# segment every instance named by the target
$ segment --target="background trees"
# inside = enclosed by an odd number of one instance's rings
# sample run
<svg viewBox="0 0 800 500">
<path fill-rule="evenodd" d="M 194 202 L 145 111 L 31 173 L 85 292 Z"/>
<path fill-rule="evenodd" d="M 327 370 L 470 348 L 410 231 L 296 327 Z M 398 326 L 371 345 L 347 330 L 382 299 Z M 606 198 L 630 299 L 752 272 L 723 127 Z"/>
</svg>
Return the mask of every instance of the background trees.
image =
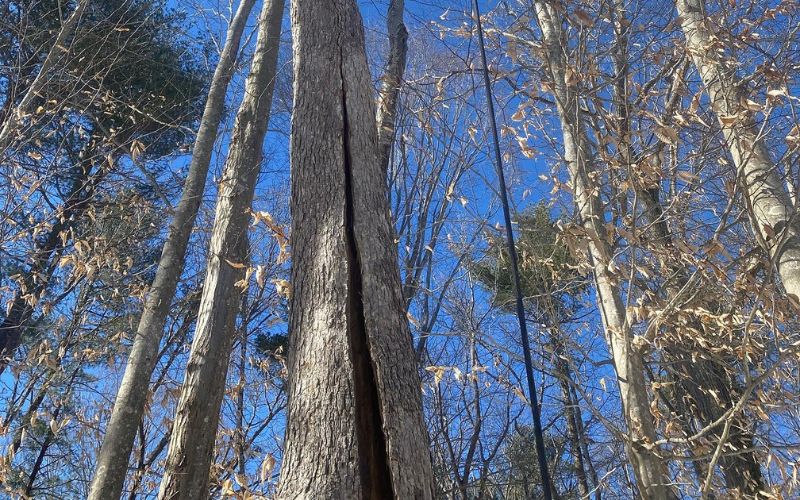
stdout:
<svg viewBox="0 0 800 500">
<path fill-rule="evenodd" d="M 556 489 L 562 498 L 633 498 L 638 491 L 667 482 L 667 496 L 796 496 L 798 332 L 791 280 L 798 160 L 798 5 L 788 1 L 515 1 L 481 3 L 504 160 L 508 169 L 548 455 Z M 112 409 L 143 322 L 150 325 L 144 366 L 130 392 L 142 406 L 126 432 L 131 456 L 119 460 L 114 480 L 126 498 L 155 496 L 163 478 L 191 343 L 202 336 L 199 317 L 221 309 L 201 307 L 217 198 L 226 191 L 222 168 L 234 147 L 233 128 L 256 46 L 256 19 L 242 12 L 263 2 L 57 1 L 0 1 L 0 194 L 0 316 L 4 358 L 0 378 L 0 486 L 6 496 L 85 498 L 113 426 Z M 374 170 L 352 176 L 353 187 L 368 183 L 376 194 L 385 168 L 389 203 L 365 201 L 352 219 L 372 228 L 388 213 L 395 233 L 369 239 L 363 225 L 352 235 L 366 246 L 377 240 L 388 277 L 395 261 L 387 249 L 396 244 L 400 297 L 391 309 L 399 332 L 407 318 L 414 352 L 405 372 L 418 372 L 436 498 L 526 498 L 537 494 L 518 333 L 507 306 L 509 282 L 496 187 L 491 180 L 474 24 L 468 2 L 358 2 L 365 29 L 367 62 L 353 63 L 359 105 L 354 110 L 381 144 Z M 290 359 L 288 318 L 294 318 L 318 258 L 313 228 L 340 228 L 343 212 L 330 209 L 339 177 L 323 185 L 319 175 L 294 176 L 295 188 L 320 203 L 318 216 L 290 217 L 289 148 L 293 84 L 309 91 L 296 118 L 316 130 L 314 105 L 341 108 L 341 95 L 329 92 L 340 71 L 307 69 L 299 83 L 288 68 L 317 58 L 323 49 L 291 39 L 286 28 L 276 66 L 274 101 L 247 228 L 249 250 L 226 302 L 236 321 L 223 329 L 232 344 L 214 374 L 224 387 L 213 444 L 207 486 L 210 496 L 273 496 L 293 452 L 283 444 L 289 418 L 310 418 L 296 398 L 287 416 L 288 381 L 300 378 Z M 149 321 L 144 299 L 156 296 L 160 260 L 180 252 L 156 321 Z M 323 16 L 346 40 L 358 39 L 355 2 L 333 2 L 347 7 L 348 17 Z M 217 109 L 217 131 L 201 121 L 204 107 Z M 229 72 L 230 83 L 214 88 L 214 72 Z M 336 368 L 349 374 L 344 346 Z M 225 36 L 241 28 L 241 41 L 229 44 Z M 617 382 L 621 366 L 637 373 Z M 377 293 L 366 293 L 362 302 L 375 304 Z M 335 286 L 347 290 L 349 272 Z M 623 389 L 636 384 L 636 399 Z"/>
</svg>

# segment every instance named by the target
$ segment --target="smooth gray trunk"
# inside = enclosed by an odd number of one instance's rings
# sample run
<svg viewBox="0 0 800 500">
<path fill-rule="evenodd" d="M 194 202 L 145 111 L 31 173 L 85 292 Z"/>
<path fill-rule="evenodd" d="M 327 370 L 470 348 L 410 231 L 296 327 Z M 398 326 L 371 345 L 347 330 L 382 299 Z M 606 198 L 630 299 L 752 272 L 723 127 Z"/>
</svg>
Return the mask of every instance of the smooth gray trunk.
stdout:
<svg viewBox="0 0 800 500">
<path fill-rule="evenodd" d="M 277 68 L 284 0 L 265 0 L 259 21 L 259 29 L 254 56 L 234 128 L 232 141 L 220 184 L 207 268 L 194 337 L 173 425 L 166 465 L 159 492 L 159 499 L 192 500 L 209 497 L 208 485 L 221 404 L 224 396 L 232 339 L 236 333 L 235 322 L 241 303 L 241 291 L 234 285 L 243 278 L 247 259 L 247 233 L 251 207 L 263 154 L 263 144 L 268 125 Z"/>
<path fill-rule="evenodd" d="M 242 36 L 255 0 L 242 0 L 229 26 L 220 59 L 214 73 L 193 149 L 192 158 L 180 201 L 176 208 L 162 252 L 154 280 L 148 293 L 125 371 L 97 460 L 96 468 L 89 494 L 90 500 L 103 500 L 120 497 L 127 473 L 130 456 L 138 426 L 143 416 L 145 404 L 149 396 L 149 381 L 155 367 L 164 328 L 180 277 L 183 271 L 188 244 L 204 191 L 213 149 L 224 110 L 226 93 L 233 74 Z"/>
<path fill-rule="evenodd" d="M 550 3 L 539 1 L 534 5 L 541 30 L 556 103 L 561 122 L 564 145 L 564 156 L 568 165 L 574 197 L 586 235 L 595 284 L 595 291 L 612 359 L 614 363 L 627 430 L 627 448 L 637 485 L 642 496 L 649 499 L 666 499 L 675 497 L 668 480 L 664 464 L 652 446 L 657 438 L 651 410 L 642 358 L 632 344 L 633 337 L 618 284 L 619 277 L 615 276 L 608 267 L 613 257 L 609 236 L 606 231 L 604 213 L 592 165 L 590 147 L 582 121 L 576 89 L 567 82 L 566 37 L 561 25 L 561 15 Z"/>
<path fill-rule="evenodd" d="M 713 42 L 717 39 L 711 31 L 703 0 L 676 0 L 676 6 L 686 40 L 688 51 L 701 77 L 721 126 L 723 135 L 736 168 L 739 183 L 743 188 L 755 235 L 768 252 L 776 268 L 785 289 L 796 305 L 800 305 L 800 235 L 793 220 L 794 208 L 791 197 L 786 189 L 778 169 L 760 136 L 757 124 L 746 107 L 747 92 L 746 85 L 736 74 L 735 66 L 714 48 Z"/>
<path fill-rule="evenodd" d="M 294 110 L 291 140 L 292 185 L 293 291 L 290 316 L 289 399 L 285 448 L 277 498 L 328 499 L 432 499 L 434 484 L 422 408 L 420 379 L 404 309 L 384 169 L 378 158 L 376 116 L 365 49 L 362 20 L 355 0 L 294 0 L 292 14 L 294 44 Z"/>
</svg>

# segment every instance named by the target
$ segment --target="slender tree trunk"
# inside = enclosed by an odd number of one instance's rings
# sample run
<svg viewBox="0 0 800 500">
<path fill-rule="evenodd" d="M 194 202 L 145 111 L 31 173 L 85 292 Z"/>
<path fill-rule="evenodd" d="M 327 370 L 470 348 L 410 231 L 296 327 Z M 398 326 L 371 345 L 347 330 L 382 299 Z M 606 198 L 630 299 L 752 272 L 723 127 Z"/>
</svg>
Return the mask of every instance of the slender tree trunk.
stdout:
<svg viewBox="0 0 800 500">
<path fill-rule="evenodd" d="M 397 112 L 397 104 L 406 64 L 408 34 L 403 20 L 404 12 L 404 0 L 390 0 L 387 16 L 387 25 L 389 40 L 389 56 L 382 80 L 379 97 L 377 117 L 378 127 L 378 158 L 379 164 L 387 168 L 390 160 L 391 149 L 395 134 L 395 127 Z"/>
<path fill-rule="evenodd" d="M 627 429 L 627 449 L 638 487 L 642 496 L 649 499 L 675 498 L 669 486 L 665 468 L 655 449 L 651 445 L 657 438 L 650 407 L 642 359 L 632 344 L 632 332 L 626 318 L 624 303 L 615 277 L 609 269 L 612 250 L 604 223 L 605 219 L 592 169 L 592 160 L 580 113 L 577 91 L 567 78 L 567 63 L 564 49 L 567 45 L 558 11 L 549 2 L 539 1 L 534 5 L 542 34 L 555 99 L 561 121 L 565 152 L 564 156 L 569 168 L 573 192 L 588 242 L 589 256 L 593 268 L 597 300 L 616 372 Z"/>
<path fill-rule="evenodd" d="M 800 235 L 793 220 L 794 208 L 790 195 L 786 190 L 777 167 L 760 137 L 756 123 L 745 106 L 747 95 L 746 84 L 737 77 L 735 64 L 731 64 L 715 47 L 713 42 L 717 39 L 711 31 L 703 0 L 676 0 L 676 6 L 686 40 L 688 51 L 701 77 L 721 126 L 722 131 L 737 171 L 737 176 L 746 196 L 755 235 L 765 247 L 776 267 L 784 287 L 796 305 L 800 305 Z"/>
<path fill-rule="evenodd" d="M 65 248 L 61 235 L 67 233 L 79 223 L 82 215 L 89 206 L 99 184 L 114 165 L 102 160 L 100 165 L 96 165 L 97 138 L 93 136 L 79 154 L 77 163 L 72 170 L 73 178 L 69 192 L 49 231 L 41 238 L 35 244 L 29 267 L 16 292 L 8 313 L 0 325 L 0 376 L 3 373 L 19 347 L 26 329 L 31 327 L 37 303 L 48 289 L 48 284 L 56 267 L 59 254 Z"/>
<path fill-rule="evenodd" d="M 289 403 L 285 450 L 277 498 L 354 499 L 433 499 L 434 484 L 421 401 L 420 382 L 403 304 L 389 208 L 384 165 L 379 164 L 372 89 L 365 51 L 363 25 L 355 0 L 297 0 L 293 2 L 292 23 L 295 47 L 294 112 L 291 142 L 292 170 L 293 259 L 290 355 L 289 360 Z"/>
<path fill-rule="evenodd" d="M 247 351 L 248 343 L 248 332 L 249 306 L 248 295 L 245 290 L 240 303 L 240 314 L 242 323 L 239 330 L 239 350 L 237 363 L 238 375 L 238 382 L 235 389 L 234 398 L 236 406 L 236 425 L 234 445 L 237 467 L 237 472 L 244 477 L 246 470 L 246 458 L 245 454 L 247 449 L 245 425 L 245 398 L 246 370 L 248 355 Z M 247 237 L 244 238 L 246 248 L 244 252 L 249 252 L 249 242 Z"/>
<path fill-rule="evenodd" d="M 681 410 L 680 422 L 688 436 L 695 433 L 692 422 L 699 422 L 701 426 L 716 421 L 735 403 L 733 394 L 738 393 L 735 381 L 728 377 L 724 367 L 713 361 L 714 355 L 696 356 L 707 349 L 697 343 L 690 346 L 668 342 L 663 351 L 664 361 L 669 371 L 674 396 L 672 404 Z M 628 172 L 632 171 L 633 157 L 629 112 L 628 27 L 623 0 L 614 0 L 614 23 L 615 37 L 614 60 L 615 71 L 614 92 L 614 104 L 617 121 L 618 152 L 623 168 Z M 675 246 L 665 218 L 660 198 L 661 190 L 660 185 L 648 186 L 633 178 L 633 186 L 644 205 L 643 213 L 655 237 L 655 243 L 661 249 L 672 251 Z M 755 493 L 754 488 L 760 488 L 761 482 L 760 466 L 753 453 L 745 453 L 735 456 L 724 456 L 719 462 L 729 488 L 739 488 L 740 492 Z M 688 281 L 688 277 L 681 264 L 673 261 L 668 256 L 662 262 L 668 271 L 664 275 L 674 277 L 665 282 L 664 289 L 668 299 L 677 297 Z M 752 435 L 748 432 L 749 427 L 742 415 L 736 415 L 737 422 L 731 429 L 730 442 L 735 445 L 752 445 Z M 664 122 L 668 126 L 679 100 L 680 92 L 678 86 L 681 79 L 675 77 L 664 115 Z M 693 464 L 701 482 L 705 477 L 707 468 L 705 461 L 695 460 Z M 665 145 L 660 143 L 654 157 L 659 158 Z M 712 396 L 710 390 L 715 392 L 717 399 Z"/>
<path fill-rule="evenodd" d="M 259 31 L 250 72 L 245 85 L 245 94 L 236 119 L 231 146 L 222 177 L 210 245 L 208 266 L 194 338 L 173 426 L 165 473 L 160 486 L 159 498 L 172 500 L 183 499 L 190 500 L 208 497 L 209 472 L 213 454 L 221 404 L 224 394 L 232 340 L 235 333 L 235 321 L 241 302 L 239 291 L 235 285 L 245 274 L 249 215 L 263 154 L 263 142 L 267 130 L 276 75 L 284 0 L 265 0 L 259 22 Z"/>
<path fill-rule="evenodd" d="M 48 428 L 38 454 L 32 466 L 25 489 L 24 498 L 32 498 L 35 483 L 41 470 L 45 458 L 55 436 L 51 429 Z M 52 418 L 54 419 L 58 419 L 60 413 L 61 407 L 58 407 L 54 412 Z"/>
<path fill-rule="evenodd" d="M 579 424 L 580 414 L 580 408 L 577 401 L 573 399 L 570 385 L 573 379 L 570 367 L 566 357 L 567 353 L 563 342 L 560 337 L 561 332 L 552 332 L 551 341 L 555 348 L 554 357 L 555 357 L 554 366 L 559 379 L 559 383 L 562 393 L 564 409 L 564 417 L 566 421 L 570 450 L 575 461 L 574 466 L 578 484 L 578 490 L 581 498 L 589 498 L 591 490 L 587 478 L 585 462 L 582 450 L 581 441 L 584 437 L 581 432 L 582 428 Z M 588 455 L 585 459 L 591 459 Z"/>
<path fill-rule="evenodd" d="M 691 421 L 697 419 L 700 428 L 721 418 L 727 410 L 735 405 L 740 389 L 736 380 L 728 375 L 725 367 L 720 364 L 712 353 L 697 356 L 707 349 L 696 343 L 681 345 L 667 345 L 664 350 L 665 361 L 668 366 L 673 385 L 675 404 L 684 410 L 682 422 L 689 435 L 693 434 Z M 744 415 L 739 414 L 731 416 L 735 421 L 730 430 L 728 440 L 738 453 L 724 456 L 719 461 L 727 486 L 732 489 L 738 488 L 740 494 L 754 495 L 764 487 L 759 462 L 754 452 L 738 452 L 752 447 L 753 439 L 751 428 Z M 669 252 L 676 247 L 664 217 L 658 189 L 647 189 L 637 186 L 640 198 L 644 200 L 646 217 L 655 236 L 656 243 Z M 668 261 L 666 275 L 673 276 L 664 286 L 668 298 L 677 297 L 688 281 L 688 277 L 681 267 Z M 706 464 L 695 462 L 698 471 L 707 471 Z M 711 434 L 720 437 L 721 427 Z M 702 325 L 697 324 L 696 328 L 702 331 Z M 736 361 L 731 359 L 730 364 L 736 366 Z M 703 480 L 706 475 L 700 475 L 698 479 Z"/>
<path fill-rule="evenodd" d="M 11 111 L 0 129 L 0 159 L 14 140 L 14 135 L 20 132 L 17 128 L 22 122 L 24 118 L 32 113 L 34 102 L 46 85 L 51 72 L 59 61 L 62 54 L 66 51 L 67 41 L 76 29 L 90 0 L 79 0 L 75 9 L 62 25 L 56 38 L 37 75 L 16 107 Z"/>
<path fill-rule="evenodd" d="M 706 350 L 702 345 L 694 344 L 666 345 L 664 355 L 673 382 L 674 404 L 684 410 L 682 422 L 689 435 L 693 434 L 691 421 L 697 419 L 700 428 L 721 418 L 727 410 L 735 405 L 740 389 L 738 383 L 726 373 L 726 368 L 716 361 L 713 354 L 696 356 Z M 738 452 L 733 455 L 723 455 L 720 464 L 726 483 L 730 489 L 738 488 L 740 494 L 754 495 L 764 487 L 759 462 L 754 452 Z M 655 236 L 656 243 L 668 251 L 674 249 L 674 242 L 664 217 L 658 189 L 645 189 L 641 186 L 636 186 L 640 198 L 644 201 L 646 217 Z M 744 415 L 732 415 L 735 421 L 730 430 L 728 440 L 736 450 L 752 448 L 753 438 L 751 428 Z M 674 263 L 666 263 L 667 275 L 674 277 L 664 285 L 667 297 L 677 297 L 688 280 L 686 273 Z M 706 464 L 695 462 L 697 471 L 707 471 Z M 711 434 L 720 437 L 721 427 Z M 705 474 L 699 476 L 700 481 L 704 480 Z M 702 325 L 694 325 L 701 331 Z M 731 360 L 731 365 L 736 365 L 735 360 Z"/>
<path fill-rule="evenodd" d="M 125 371 L 97 460 L 96 468 L 89 494 L 91 500 L 118 498 L 121 494 L 138 425 L 143 415 L 150 379 L 157 362 L 157 356 L 169 310 L 184 266 L 187 247 L 204 191 L 213 148 L 224 109 L 226 92 L 233 74 L 237 55 L 244 30 L 255 0 L 242 0 L 228 29 L 224 46 L 214 73 L 194 145 L 192 158 L 180 201 L 176 208 L 162 252 L 154 280 L 148 293 Z"/>
</svg>

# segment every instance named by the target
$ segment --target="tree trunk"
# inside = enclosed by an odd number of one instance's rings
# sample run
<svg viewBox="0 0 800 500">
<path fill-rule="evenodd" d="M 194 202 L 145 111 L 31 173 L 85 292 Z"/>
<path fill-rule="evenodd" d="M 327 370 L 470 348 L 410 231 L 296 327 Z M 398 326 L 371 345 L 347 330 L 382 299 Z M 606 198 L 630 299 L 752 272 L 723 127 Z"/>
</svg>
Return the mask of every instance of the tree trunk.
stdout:
<svg viewBox="0 0 800 500">
<path fill-rule="evenodd" d="M 682 422 L 688 436 L 721 418 L 728 409 L 734 406 L 741 391 L 738 382 L 727 374 L 725 366 L 714 360 L 716 356 L 698 343 L 678 344 L 668 343 L 663 350 L 664 364 L 669 367 L 674 393 L 673 403 L 683 409 Z M 754 495 L 764 487 L 759 462 L 754 452 L 739 452 L 739 450 L 752 448 L 753 438 L 749 423 L 743 414 L 731 415 L 735 421 L 730 430 L 728 441 L 734 446 L 736 453 L 721 456 L 720 464 L 727 486 L 732 489 L 738 488 L 740 494 Z M 668 251 L 674 251 L 674 242 L 663 214 L 658 188 L 646 189 L 635 184 L 640 198 L 644 200 L 646 218 L 654 234 L 656 244 Z M 665 275 L 674 277 L 663 285 L 668 299 L 678 297 L 689 278 L 679 264 L 667 262 Z M 707 471 L 706 465 L 695 462 L 697 471 Z M 694 430 L 690 422 L 695 419 L 700 423 L 698 429 Z M 721 426 L 711 434 L 720 439 Z M 736 366 L 736 360 L 730 360 L 730 366 Z M 702 330 L 702 325 L 694 325 L 698 330 Z M 700 474 L 699 481 L 703 480 L 705 476 Z"/>
<path fill-rule="evenodd" d="M 664 465 L 651 445 L 657 438 L 651 413 L 642 359 L 632 344 L 632 335 L 616 278 L 609 269 L 612 250 L 606 230 L 603 210 L 592 171 L 592 160 L 581 117 L 577 91 L 567 80 L 567 64 L 564 49 L 567 45 L 559 13 L 549 2 L 536 2 L 535 8 L 543 39 L 555 99 L 561 121 L 565 152 L 564 156 L 568 166 L 573 192 L 588 242 L 589 256 L 593 269 L 597 301 L 616 372 L 627 429 L 627 448 L 640 494 L 647 499 L 663 499 L 676 497 L 669 486 Z"/>
<path fill-rule="evenodd" d="M 243 278 L 247 247 L 247 231 L 251 207 L 263 153 L 263 143 L 268 124 L 276 74 L 284 0 L 265 0 L 259 23 L 259 31 L 250 72 L 246 82 L 244 97 L 237 116 L 228 157 L 222 176 L 210 246 L 208 266 L 194 338 L 173 426 L 165 473 L 160 486 L 159 498 L 172 500 L 204 498 L 208 496 L 208 481 L 221 405 L 224 394 L 232 340 L 235 333 L 235 321 L 241 302 L 239 291 L 235 284 Z"/>
<path fill-rule="evenodd" d="M 777 167 L 760 137 L 756 123 L 744 105 L 747 97 L 746 84 L 737 77 L 734 64 L 728 64 L 724 56 L 715 47 L 714 42 L 716 38 L 709 28 L 703 0 L 676 0 L 676 5 L 689 52 L 703 82 L 721 126 L 722 132 L 737 170 L 737 176 L 745 194 L 756 238 L 764 245 L 776 267 L 785 289 L 796 305 L 800 305 L 800 235 L 793 221 L 794 209 L 790 194 L 786 191 Z"/>
<path fill-rule="evenodd" d="M 183 271 L 188 243 L 201 202 L 218 128 L 224 111 L 225 99 L 229 83 L 233 75 L 237 55 L 244 30 L 255 0 L 241 0 L 236 13 L 227 31 L 225 44 L 213 76 L 203 114 L 194 144 L 192 158 L 180 201 L 176 208 L 162 252 L 154 280 L 148 293 L 125 371 L 97 460 L 96 468 L 89 494 L 90 500 L 101 500 L 120 497 L 137 428 L 143 416 L 151 376 L 157 362 L 157 356 L 164 328 L 175 293 L 178 281 Z"/>
<path fill-rule="evenodd" d="M 291 141 L 293 241 L 293 292 L 290 317 L 289 396 L 285 450 L 277 498 L 354 499 L 433 499 L 434 485 L 422 408 L 420 382 L 402 299 L 395 246 L 393 242 L 384 165 L 379 164 L 372 89 L 365 51 L 363 25 L 355 0 L 297 0 L 293 2 L 292 23 L 295 47 L 294 112 Z"/>
<path fill-rule="evenodd" d="M 668 341 L 663 353 L 665 364 L 668 368 L 674 392 L 673 404 L 683 409 L 681 422 L 687 435 L 695 434 L 691 422 L 698 421 L 701 427 L 717 420 L 735 403 L 734 395 L 739 392 L 735 379 L 727 376 L 725 368 L 715 361 L 712 354 L 696 356 L 699 352 L 708 350 L 696 343 L 689 346 Z M 615 71 L 614 94 L 615 113 L 617 118 L 618 152 L 624 169 L 629 172 L 633 164 L 629 112 L 627 31 L 630 24 L 625 18 L 625 9 L 623 0 L 614 0 L 614 17 L 615 39 L 614 61 Z M 675 248 L 672 235 L 669 230 L 660 199 L 660 186 L 646 186 L 636 179 L 632 179 L 638 198 L 644 202 L 644 215 L 655 237 L 655 245 L 670 252 Z M 739 488 L 740 492 L 755 493 L 761 484 L 760 466 L 753 452 L 723 457 L 719 463 L 729 488 Z M 688 281 L 688 276 L 680 264 L 668 258 L 661 261 L 666 268 L 665 276 L 674 276 L 665 282 L 664 289 L 668 300 L 678 296 Z M 748 449 L 752 444 L 752 434 L 743 415 L 735 415 L 736 422 L 731 429 L 730 442 Z M 682 79 L 676 77 L 666 105 L 664 122 L 668 125 L 679 101 L 680 92 L 677 86 Z M 653 157 L 660 158 L 664 144 L 660 143 Z M 703 470 L 702 464 L 695 461 L 695 469 Z M 718 399 L 713 398 L 708 389 L 715 391 Z M 703 473 L 698 479 L 705 479 Z"/>
<path fill-rule="evenodd" d="M 6 150 L 12 143 L 14 139 L 14 135 L 20 132 L 17 128 L 22 122 L 24 118 L 32 113 L 34 102 L 46 85 L 51 71 L 59 61 L 61 54 L 66 51 L 67 40 L 75 31 L 90 0 L 80 0 L 72 13 L 63 24 L 56 38 L 37 75 L 29 87 L 20 102 L 10 113 L 0 129 L 0 158 L 2 158 Z"/>
<path fill-rule="evenodd" d="M 389 40 L 389 54 L 380 89 L 377 117 L 378 127 L 378 163 L 387 169 L 390 161 L 391 149 L 395 134 L 395 125 L 397 113 L 397 104 L 406 64 L 408 34 L 403 20 L 404 10 L 404 0 L 390 0 L 387 16 L 387 25 Z"/>
<path fill-rule="evenodd" d="M 54 223 L 44 237 L 35 242 L 28 269 L 23 277 L 6 316 L 0 324 L 0 376 L 4 372 L 20 345 L 26 330 L 31 327 L 37 303 L 47 291 L 49 282 L 56 268 L 59 254 L 65 249 L 61 234 L 68 233 L 80 223 L 82 214 L 88 209 L 95 194 L 97 187 L 113 167 L 113 158 L 101 159 L 98 156 L 97 138 L 93 136 L 80 152 L 77 164 L 72 167 L 73 178 L 70 189 L 63 204 L 53 217 Z"/>
<path fill-rule="evenodd" d="M 559 329 L 551 332 L 551 344 L 554 348 L 554 367 L 562 393 L 564 417 L 566 422 L 570 451 L 573 456 L 574 462 L 573 466 L 578 484 L 578 491 L 581 498 L 589 499 L 591 491 L 587 477 L 587 469 L 582 451 L 581 441 L 586 437 L 582 434 L 580 407 L 577 400 L 572 397 L 571 383 L 574 383 L 573 378 L 567 357 L 568 354 L 563 341 L 562 333 Z M 590 461 L 591 457 L 587 455 L 586 459 Z M 596 491 L 600 491 L 598 485 Z"/>
</svg>

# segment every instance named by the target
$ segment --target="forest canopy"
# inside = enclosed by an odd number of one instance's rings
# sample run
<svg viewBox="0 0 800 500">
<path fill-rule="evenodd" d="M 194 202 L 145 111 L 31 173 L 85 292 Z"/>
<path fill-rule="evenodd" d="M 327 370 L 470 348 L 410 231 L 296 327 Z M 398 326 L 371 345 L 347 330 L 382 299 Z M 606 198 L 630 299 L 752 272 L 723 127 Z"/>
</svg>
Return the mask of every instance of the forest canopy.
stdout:
<svg viewBox="0 0 800 500">
<path fill-rule="evenodd" d="M 0 0 L 0 497 L 21 499 L 386 498 L 407 499 L 796 498 L 800 493 L 800 322 L 800 117 L 800 4 L 795 0 Z"/>
</svg>

